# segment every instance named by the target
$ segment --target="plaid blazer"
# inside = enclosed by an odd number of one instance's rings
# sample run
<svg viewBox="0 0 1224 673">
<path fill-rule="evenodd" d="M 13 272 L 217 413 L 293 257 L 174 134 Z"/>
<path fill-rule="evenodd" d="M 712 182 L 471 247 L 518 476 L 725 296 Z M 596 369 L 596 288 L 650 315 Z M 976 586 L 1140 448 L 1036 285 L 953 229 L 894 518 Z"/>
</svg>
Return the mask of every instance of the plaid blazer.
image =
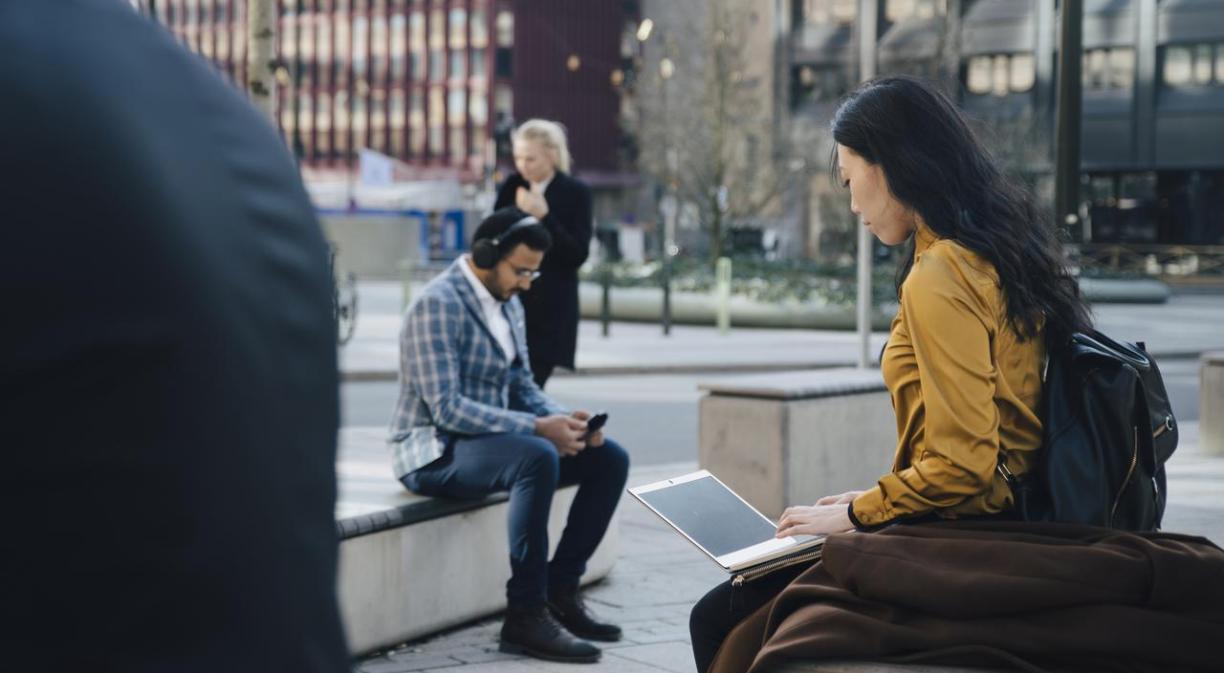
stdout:
<svg viewBox="0 0 1224 673">
<path fill-rule="evenodd" d="M 523 306 L 515 296 L 501 308 L 509 322 L 518 356 L 513 363 L 507 363 L 506 356 L 485 321 L 478 298 L 459 265 L 466 263 L 466 255 L 428 283 L 406 312 L 400 336 L 400 394 L 390 426 L 389 446 L 397 479 L 442 457 L 445 447 L 438 434 L 476 435 L 494 433 L 533 434 L 535 417 L 568 412 L 544 394 L 534 382 L 529 365 Z"/>
</svg>

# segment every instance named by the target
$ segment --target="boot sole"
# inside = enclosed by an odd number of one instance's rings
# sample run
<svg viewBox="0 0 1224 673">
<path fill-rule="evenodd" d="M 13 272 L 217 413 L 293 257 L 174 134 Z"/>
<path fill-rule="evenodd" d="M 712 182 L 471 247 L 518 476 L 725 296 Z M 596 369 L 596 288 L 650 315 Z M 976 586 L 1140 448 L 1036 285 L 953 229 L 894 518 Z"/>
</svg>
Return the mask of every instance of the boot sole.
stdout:
<svg viewBox="0 0 1224 673">
<path fill-rule="evenodd" d="M 601 635 L 589 633 L 581 633 L 571 630 L 570 633 L 574 636 L 581 639 L 589 641 L 606 642 L 619 642 L 622 638 L 622 634 L 616 634 L 615 636 Z"/>
<path fill-rule="evenodd" d="M 499 644 L 499 651 L 503 653 L 529 656 L 530 657 L 545 660 L 564 663 L 595 663 L 599 661 L 602 653 L 598 652 L 592 655 L 584 656 L 567 657 L 560 655 L 544 652 L 525 646 L 503 642 Z"/>
</svg>

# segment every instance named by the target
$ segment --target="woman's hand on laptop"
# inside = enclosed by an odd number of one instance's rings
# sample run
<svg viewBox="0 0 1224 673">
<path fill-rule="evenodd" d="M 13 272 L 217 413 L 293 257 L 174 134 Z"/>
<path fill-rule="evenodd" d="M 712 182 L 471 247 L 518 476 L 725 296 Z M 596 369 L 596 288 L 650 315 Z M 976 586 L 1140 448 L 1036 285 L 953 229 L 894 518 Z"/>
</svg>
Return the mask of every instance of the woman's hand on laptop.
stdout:
<svg viewBox="0 0 1224 673">
<path fill-rule="evenodd" d="M 818 504 L 811 506 L 795 506 L 786 509 L 780 519 L 775 537 L 780 538 L 797 535 L 823 535 L 842 532 L 853 529 L 845 504 L 832 504 L 822 505 Z"/>
<path fill-rule="evenodd" d="M 864 491 L 859 490 L 850 491 L 837 495 L 825 496 L 816 501 L 815 505 L 819 506 L 840 504 L 844 505 L 850 503 L 859 495 Z"/>
</svg>

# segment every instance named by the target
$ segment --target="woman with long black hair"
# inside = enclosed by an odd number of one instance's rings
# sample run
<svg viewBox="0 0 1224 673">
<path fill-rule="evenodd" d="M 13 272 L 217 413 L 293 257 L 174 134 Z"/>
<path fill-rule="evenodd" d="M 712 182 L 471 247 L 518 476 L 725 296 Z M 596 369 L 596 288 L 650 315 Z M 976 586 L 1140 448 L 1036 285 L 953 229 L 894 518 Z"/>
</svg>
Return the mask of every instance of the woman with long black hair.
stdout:
<svg viewBox="0 0 1224 673">
<path fill-rule="evenodd" d="M 1042 424 L 1037 412 L 1042 389 L 1041 367 L 1047 348 L 1090 326 L 1090 316 L 1066 264 L 1049 219 L 1040 214 L 1027 190 L 1007 180 L 947 96 L 914 77 L 890 76 L 863 84 L 842 103 L 831 124 L 836 146 L 832 169 L 851 195 L 851 209 L 883 244 L 894 246 L 910 242 L 896 282 L 900 304 L 880 366 L 895 409 L 898 440 L 893 468 L 869 489 L 822 497 L 814 505 L 789 507 L 779 521 L 777 536 L 834 534 L 851 530 L 868 531 L 906 521 L 1008 516 L 1014 498 L 997 468 L 1001 462 L 1016 475 L 1027 473 L 1040 446 Z M 734 588 L 725 583 L 709 592 L 692 610 L 690 628 L 698 672 L 707 671 L 721 643 L 736 624 L 774 597 L 805 568 L 798 566 Z"/>
</svg>

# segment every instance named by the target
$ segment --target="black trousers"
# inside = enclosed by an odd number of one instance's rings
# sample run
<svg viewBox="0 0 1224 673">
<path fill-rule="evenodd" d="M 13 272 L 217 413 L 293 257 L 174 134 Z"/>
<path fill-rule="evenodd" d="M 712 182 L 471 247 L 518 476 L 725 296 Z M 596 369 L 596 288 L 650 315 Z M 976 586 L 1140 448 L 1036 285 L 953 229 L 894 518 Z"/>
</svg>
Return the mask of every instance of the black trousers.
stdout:
<svg viewBox="0 0 1224 673">
<path fill-rule="evenodd" d="M 556 365 L 545 360 L 539 360 L 531 359 L 531 368 L 534 380 L 538 387 L 543 390 L 547 381 L 551 377 Z"/>
<path fill-rule="evenodd" d="M 589 447 L 574 456 L 561 457 L 549 441 L 532 435 L 490 434 L 455 439 L 443 457 L 403 477 L 402 481 L 408 489 L 425 495 L 461 498 L 479 498 L 498 491 L 510 491 L 508 519 L 511 577 L 507 585 L 508 604 L 537 604 L 545 601 L 549 585 L 560 588 L 576 588 L 588 560 L 605 534 L 626 482 L 629 462 L 628 453 L 610 438 L 600 447 Z M 551 562 L 548 558 L 548 518 L 556 487 L 575 483 L 580 485 L 568 513 L 567 522 Z"/>
<path fill-rule="evenodd" d="M 811 564 L 798 564 L 775 572 L 736 587 L 728 580 L 709 591 L 693 608 L 690 615 L 690 632 L 695 661 L 698 673 L 706 673 L 720 646 L 735 626 L 778 595 L 783 589 L 801 573 L 811 567 Z"/>
</svg>

